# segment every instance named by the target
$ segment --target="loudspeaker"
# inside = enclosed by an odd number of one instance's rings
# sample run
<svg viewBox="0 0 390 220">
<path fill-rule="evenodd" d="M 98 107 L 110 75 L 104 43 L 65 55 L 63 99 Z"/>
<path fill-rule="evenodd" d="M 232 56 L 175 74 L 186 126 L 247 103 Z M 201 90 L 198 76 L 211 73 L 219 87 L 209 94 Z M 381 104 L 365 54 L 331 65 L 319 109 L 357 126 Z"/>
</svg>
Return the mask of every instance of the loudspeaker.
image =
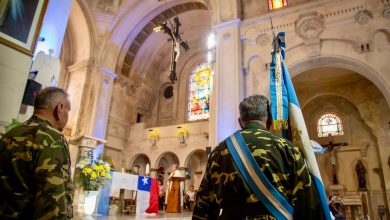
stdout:
<svg viewBox="0 0 390 220">
<path fill-rule="evenodd" d="M 35 96 L 36 98 L 36 93 L 41 90 L 41 84 L 31 79 L 28 79 L 27 82 L 24 94 L 22 101 L 22 104 L 33 106 L 34 106 Z"/>
</svg>

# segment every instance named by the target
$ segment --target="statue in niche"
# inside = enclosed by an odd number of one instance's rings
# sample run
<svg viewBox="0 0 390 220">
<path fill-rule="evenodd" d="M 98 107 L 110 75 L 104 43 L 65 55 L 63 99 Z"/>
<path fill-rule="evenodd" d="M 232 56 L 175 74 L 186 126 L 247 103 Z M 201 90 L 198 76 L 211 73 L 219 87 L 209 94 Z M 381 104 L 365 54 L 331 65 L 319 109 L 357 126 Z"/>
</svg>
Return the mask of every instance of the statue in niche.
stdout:
<svg viewBox="0 0 390 220">
<path fill-rule="evenodd" d="M 355 170 L 357 174 L 358 178 L 358 185 L 359 190 L 366 190 L 366 180 L 365 176 L 366 170 L 361 160 L 358 160 L 358 161 L 355 167 Z"/>
</svg>

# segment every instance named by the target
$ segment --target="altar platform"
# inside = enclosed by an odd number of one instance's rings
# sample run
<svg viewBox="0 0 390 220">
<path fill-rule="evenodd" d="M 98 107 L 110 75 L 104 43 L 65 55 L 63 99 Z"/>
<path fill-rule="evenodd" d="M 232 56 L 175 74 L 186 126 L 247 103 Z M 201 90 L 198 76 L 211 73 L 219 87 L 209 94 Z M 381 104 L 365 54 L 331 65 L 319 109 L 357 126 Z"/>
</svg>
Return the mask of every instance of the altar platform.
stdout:
<svg viewBox="0 0 390 220">
<path fill-rule="evenodd" d="M 181 213 L 169 213 L 161 212 L 157 215 L 156 216 L 136 215 L 123 215 L 119 214 L 115 215 L 101 216 L 92 215 L 91 217 L 87 217 L 82 215 L 77 215 L 77 212 L 74 218 L 76 220 L 93 220 L 91 219 L 98 220 L 130 220 L 137 219 L 141 220 L 146 219 L 151 219 L 172 220 L 178 220 L 180 219 L 187 220 L 191 219 L 192 215 L 192 212 L 187 212 L 185 211 Z"/>
</svg>

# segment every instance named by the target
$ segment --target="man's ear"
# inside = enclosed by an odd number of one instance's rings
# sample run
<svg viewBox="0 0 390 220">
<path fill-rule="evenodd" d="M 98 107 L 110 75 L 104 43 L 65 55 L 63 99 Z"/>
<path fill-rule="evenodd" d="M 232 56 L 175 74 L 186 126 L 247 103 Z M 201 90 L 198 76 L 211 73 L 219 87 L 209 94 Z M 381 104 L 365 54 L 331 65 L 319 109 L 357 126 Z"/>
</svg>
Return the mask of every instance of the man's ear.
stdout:
<svg viewBox="0 0 390 220">
<path fill-rule="evenodd" d="M 61 120 L 61 116 L 60 112 L 61 112 L 64 106 L 62 106 L 64 105 L 60 103 L 56 105 L 53 111 L 53 116 L 56 121 L 57 121 Z"/>
</svg>

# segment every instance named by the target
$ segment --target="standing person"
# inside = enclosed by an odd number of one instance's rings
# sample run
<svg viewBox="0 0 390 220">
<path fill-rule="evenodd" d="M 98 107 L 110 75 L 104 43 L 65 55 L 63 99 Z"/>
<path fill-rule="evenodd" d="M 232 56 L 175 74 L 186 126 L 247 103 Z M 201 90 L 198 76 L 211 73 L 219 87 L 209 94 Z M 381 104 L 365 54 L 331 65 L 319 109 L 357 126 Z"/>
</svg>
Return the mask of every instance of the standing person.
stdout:
<svg viewBox="0 0 390 220">
<path fill-rule="evenodd" d="M 165 190 L 163 185 L 163 181 L 160 179 L 158 179 L 159 193 L 159 197 L 158 201 L 159 203 L 159 210 L 164 210 L 165 194 Z"/>
<path fill-rule="evenodd" d="M 210 155 L 206 168 L 205 174 L 198 190 L 192 219 L 278 219 L 322 219 L 320 202 L 315 191 L 315 187 L 299 149 L 292 142 L 272 134 L 265 128 L 269 107 L 267 97 L 260 95 L 254 95 L 244 99 L 239 106 L 240 116 L 238 120 L 243 130 L 239 131 L 219 144 Z M 246 153 L 248 160 L 237 160 L 235 150 L 230 147 L 234 147 L 238 144 Z M 279 218 L 275 210 L 281 211 L 281 207 L 287 207 L 288 217 Z M 260 182 L 264 184 L 269 192 L 258 186 Z M 255 166 L 260 172 L 252 172 Z M 263 193 L 261 197 L 257 196 L 260 190 Z M 262 174 L 264 178 L 256 178 Z"/>
<path fill-rule="evenodd" d="M 21 125 L 12 129 L 1 138 L 0 145 L 0 219 L 67 219 L 73 217 L 72 200 L 72 190 L 69 149 L 66 140 L 61 132 L 66 125 L 68 120 L 68 115 L 71 107 L 68 95 L 64 90 L 54 87 L 49 87 L 40 91 L 36 96 L 33 116 Z"/>
<path fill-rule="evenodd" d="M 170 176 L 169 174 L 168 178 L 166 198 L 166 212 L 169 213 L 180 213 L 181 211 L 180 209 L 183 205 L 183 198 L 182 194 L 183 187 L 183 183 L 181 179 L 183 176 L 179 170 L 178 171 L 178 167 L 177 163 L 172 165 Z"/>
</svg>

